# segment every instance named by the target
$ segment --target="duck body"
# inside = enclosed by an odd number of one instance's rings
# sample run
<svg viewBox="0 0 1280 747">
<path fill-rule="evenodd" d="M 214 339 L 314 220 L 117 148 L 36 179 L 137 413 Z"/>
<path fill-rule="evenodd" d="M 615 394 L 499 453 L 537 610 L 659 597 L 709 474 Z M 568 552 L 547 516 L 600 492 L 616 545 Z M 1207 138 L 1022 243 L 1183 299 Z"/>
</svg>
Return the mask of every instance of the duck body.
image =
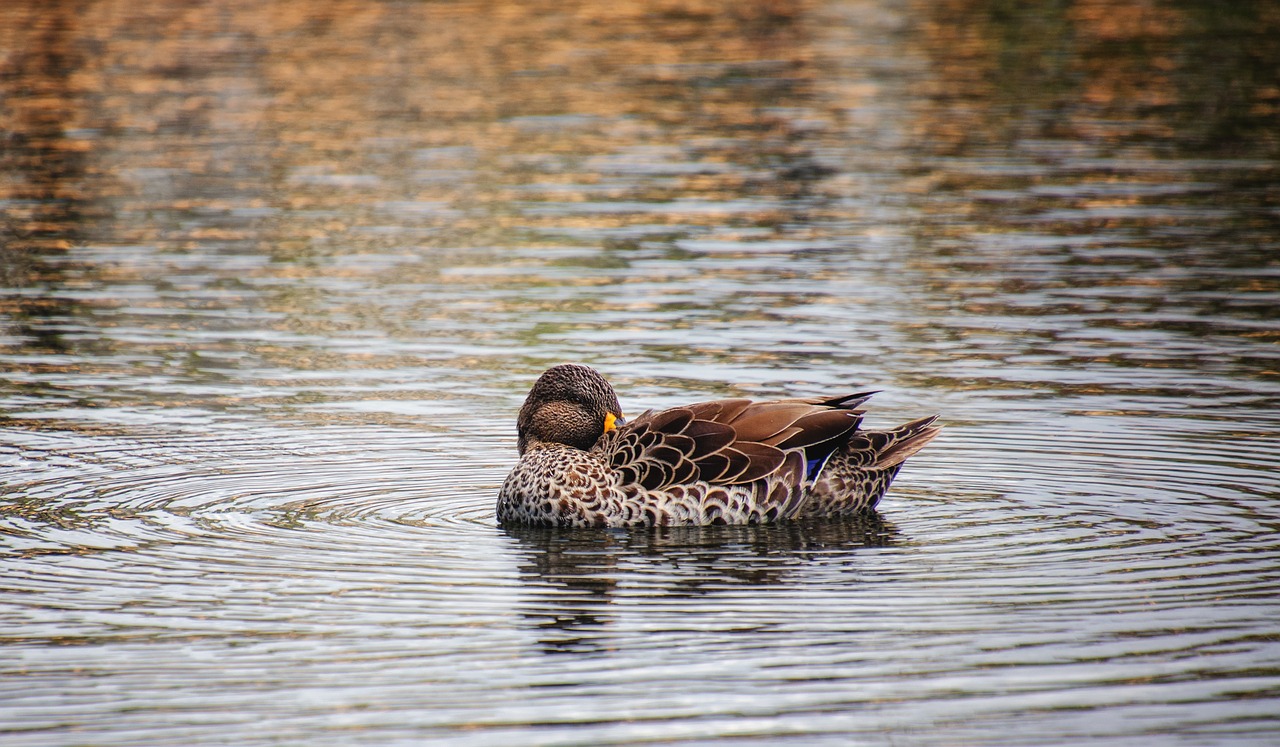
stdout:
<svg viewBox="0 0 1280 747">
<path fill-rule="evenodd" d="M 859 431 L 863 410 L 857 408 L 873 393 L 860 393 L 837 397 L 754 402 L 746 399 L 714 400 L 645 414 L 625 422 L 614 391 L 599 373 L 585 366 L 567 364 L 550 368 L 536 382 L 522 408 L 517 424 L 520 459 L 500 489 L 496 514 L 500 524 L 604 527 L 770 523 L 810 517 L 843 517 L 872 510 L 904 462 L 938 434 L 934 415 L 885 431 Z"/>
</svg>

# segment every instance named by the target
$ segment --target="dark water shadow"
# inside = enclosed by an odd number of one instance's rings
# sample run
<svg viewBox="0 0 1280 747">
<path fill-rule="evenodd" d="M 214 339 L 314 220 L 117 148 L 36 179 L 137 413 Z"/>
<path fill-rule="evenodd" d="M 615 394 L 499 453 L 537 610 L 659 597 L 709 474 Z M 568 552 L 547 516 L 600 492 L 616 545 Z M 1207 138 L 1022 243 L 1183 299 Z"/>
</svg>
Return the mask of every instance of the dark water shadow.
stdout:
<svg viewBox="0 0 1280 747">
<path fill-rule="evenodd" d="M 859 551 L 894 545 L 899 531 L 877 513 L 837 522 L 803 522 L 766 526 L 662 527 L 648 530 L 570 529 L 504 526 L 503 530 L 516 541 L 522 560 L 518 571 L 531 597 L 521 611 L 547 653 L 583 653 L 609 650 L 609 628 L 618 614 L 619 599 L 630 596 L 675 600 L 709 596 L 721 592 L 794 583 L 800 573 L 818 564 L 844 566 L 856 564 Z"/>
</svg>

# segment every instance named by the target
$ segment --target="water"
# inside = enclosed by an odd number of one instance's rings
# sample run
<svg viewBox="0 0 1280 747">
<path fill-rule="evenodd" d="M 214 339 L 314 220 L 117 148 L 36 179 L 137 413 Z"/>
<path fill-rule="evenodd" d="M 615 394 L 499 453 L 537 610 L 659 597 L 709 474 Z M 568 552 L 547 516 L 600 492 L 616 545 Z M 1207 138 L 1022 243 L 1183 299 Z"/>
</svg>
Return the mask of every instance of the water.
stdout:
<svg viewBox="0 0 1280 747">
<path fill-rule="evenodd" d="M 1280 17 L 1271 3 L 982 2 L 640 3 L 223 3 L 10 2 L 0 11 L 1 95 L 0 414 L 0 742 L 11 745 L 344 744 L 1274 744 L 1280 737 L 1280 136 Z M 592 362 L 616 384 L 628 413 L 715 396 L 802 396 L 874 386 L 874 426 L 941 412 L 945 434 L 909 462 L 876 516 L 849 524 L 599 533 L 502 530 L 492 520 L 495 491 L 514 459 L 513 416 L 534 376 L 564 359 Z"/>
</svg>

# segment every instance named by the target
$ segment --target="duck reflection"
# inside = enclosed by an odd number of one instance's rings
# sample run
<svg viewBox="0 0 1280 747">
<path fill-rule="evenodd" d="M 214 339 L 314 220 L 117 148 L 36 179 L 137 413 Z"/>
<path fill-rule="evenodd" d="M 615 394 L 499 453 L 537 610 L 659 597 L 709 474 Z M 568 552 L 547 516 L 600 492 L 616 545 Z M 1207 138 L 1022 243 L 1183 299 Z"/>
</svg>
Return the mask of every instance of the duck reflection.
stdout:
<svg viewBox="0 0 1280 747">
<path fill-rule="evenodd" d="M 532 595 L 522 612 L 547 653 L 601 653 L 611 648 L 609 628 L 618 614 L 618 602 L 627 596 L 690 598 L 714 594 L 724 589 L 801 583 L 800 575 L 816 566 L 852 567 L 860 550 L 894 545 L 898 533 L 893 524 L 874 513 L 838 522 L 798 522 L 765 526 L 660 527 L 649 530 L 573 529 L 532 527 L 503 527 L 516 542 L 523 561 L 519 567 L 522 581 Z"/>
</svg>

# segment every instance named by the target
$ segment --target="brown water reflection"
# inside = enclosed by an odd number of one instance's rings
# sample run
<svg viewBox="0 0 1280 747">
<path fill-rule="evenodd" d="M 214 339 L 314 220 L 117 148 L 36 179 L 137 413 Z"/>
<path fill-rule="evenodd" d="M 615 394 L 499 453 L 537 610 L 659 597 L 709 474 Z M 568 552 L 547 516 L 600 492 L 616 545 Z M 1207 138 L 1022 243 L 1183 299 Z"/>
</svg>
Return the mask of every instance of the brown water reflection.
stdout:
<svg viewBox="0 0 1280 747">
<path fill-rule="evenodd" d="M 948 0 L 944 2 L 656 0 L 601 4 L 462 2 L 154 3 L 13 1 L 0 6 L 0 542 L 6 584 L 0 591 L 0 737 L 36 744 L 351 743 L 528 744 L 722 743 L 1273 744 L 1277 734 L 1280 459 L 1280 129 L 1280 16 L 1274 3 Z M 877 425 L 940 410 L 948 430 L 903 472 L 872 525 L 627 534 L 509 533 L 494 527 L 492 498 L 514 456 L 511 417 L 536 372 L 563 359 L 590 361 L 616 382 L 628 412 L 722 395 L 799 396 L 880 387 L 867 421 Z"/>
<path fill-rule="evenodd" d="M 931 101 L 946 105 L 948 120 L 930 117 L 921 122 L 917 146 L 950 153 L 1030 138 L 1142 146 L 1161 156 L 1274 158 L 1278 142 L 1273 120 L 1280 111 L 1280 92 L 1275 89 L 1274 40 L 1280 21 L 1273 3 L 1249 1 L 1229 4 L 1190 2 L 1130 3 L 1085 0 L 1080 2 L 1015 4 L 962 1 L 930 4 L 921 28 L 930 42 Z"/>
</svg>

